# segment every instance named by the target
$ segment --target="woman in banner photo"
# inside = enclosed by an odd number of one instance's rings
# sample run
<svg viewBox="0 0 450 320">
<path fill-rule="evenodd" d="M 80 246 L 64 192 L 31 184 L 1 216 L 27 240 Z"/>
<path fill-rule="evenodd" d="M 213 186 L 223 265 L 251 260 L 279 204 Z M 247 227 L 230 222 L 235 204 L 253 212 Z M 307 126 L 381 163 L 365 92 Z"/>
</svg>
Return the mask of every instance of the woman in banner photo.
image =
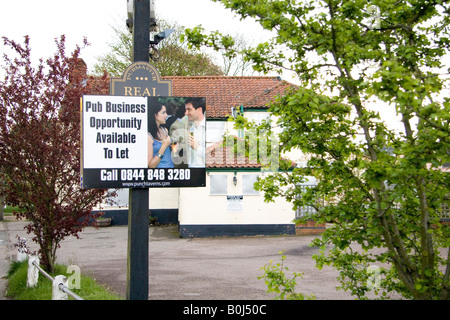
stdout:
<svg viewBox="0 0 450 320">
<path fill-rule="evenodd" d="M 148 120 L 148 168 L 173 168 L 174 166 L 172 159 L 170 144 L 171 146 L 171 140 L 167 129 L 163 126 L 166 122 L 168 115 L 165 106 L 159 102 L 158 103 L 152 104 L 149 109 Z"/>
</svg>

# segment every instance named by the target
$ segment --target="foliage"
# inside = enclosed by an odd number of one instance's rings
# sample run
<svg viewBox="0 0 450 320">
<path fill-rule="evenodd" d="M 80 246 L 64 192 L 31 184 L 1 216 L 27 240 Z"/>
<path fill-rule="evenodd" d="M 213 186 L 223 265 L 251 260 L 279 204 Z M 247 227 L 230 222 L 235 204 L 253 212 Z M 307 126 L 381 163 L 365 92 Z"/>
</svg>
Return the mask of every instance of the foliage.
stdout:
<svg viewBox="0 0 450 320">
<path fill-rule="evenodd" d="M 32 288 L 27 288 L 27 277 L 28 263 L 26 260 L 21 262 L 13 262 L 11 265 L 7 275 L 8 281 L 7 297 L 9 297 L 15 300 L 52 300 L 52 282 L 40 273 L 37 286 Z M 80 275 L 80 280 L 79 289 L 73 287 L 71 290 L 85 300 L 120 300 L 120 297 L 112 293 L 105 287 L 97 282 L 91 277 L 83 275 Z M 67 272 L 68 267 L 57 263 L 54 269 L 55 269 L 51 276 L 63 275 L 69 278 L 71 274 Z M 74 299 L 69 296 L 69 300 Z"/>
<path fill-rule="evenodd" d="M 244 137 L 240 137 L 226 133 L 223 136 L 223 140 L 216 148 L 225 148 L 225 156 L 227 160 L 234 161 L 236 160 L 239 163 L 247 161 L 251 164 L 256 164 L 261 166 L 261 170 L 266 171 L 278 170 L 280 168 L 284 170 L 291 170 L 295 165 L 291 160 L 282 158 L 279 157 L 279 142 L 276 135 L 270 131 L 266 132 L 263 130 L 259 131 L 255 130 L 247 130 Z M 211 154 L 213 161 L 217 157 L 219 161 L 223 161 L 223 153 L 215 151 L 214 155 Z M 238 118 L 245 122 L 245 120 L 242 116 L 238 116 Z"/>
<path fill-rule="evenodd" d="M 162 76 L 178 76 L 223 75 L 221 68 L 213 63 L 212 59 L 206 54 L 198 51 L 189 51 L 180 41 L 180 34 L 184 31 L 183 27 L 177 25 L 171 26 L 167 23 L 161 20 L 161 28 L 176 29 L 170 36 L 159 43 L 158 48 L 160 59 L 149 62 L 156 67 Z M 94 73 L 100 75 L 105 71 L 111 76 L 119 77 L 133 61 L 133 35 L 124 27 L 122 28 L 114 28 L 116 36 L 113 43 L 109 44 L 111 52 L 98 58 L 98 62 L 94 67 Z"/>
<path fill-rule="evenodd" d="M 281 262 L 279 262 L 274 265 L 272 261 L 267 265 L 260 269 L 264 270 L 264 274 L 257 279 L 264 279 L 266 284 L 268 288 L 268 293 L 275 293 L 279 295 L 275 299 L 286 300 L 313 300 L 314 296 L 312 295 L 310 296 L 295 292 L 295 288 L 297 283 L 297 277 L 302 278 L 302 274 L 294 272 L 292 279 L 287 279 L 285 272 L 289 270 L 284 264 L 286 256 L 282 255 L 281 258 Z"/>
<path fill-rule="evenodd" d="M 34 233 L 33 241 L 39 243 L 42 266 L 48 271 L 52 271 L 56 257 L 56 250 L 63 239 L 70 235 L 76 236 L 87 225 L 92 214 L 91 209 L 110 195 L 104 190 L 81 190 L 79 186 L 80 180 L 80 97 L 84 94 L 105 94 L 108 86 L 105 77 L 98 79 L 86 79 L 83 71 L 84 63 L 79 57 L 80 47 L 76 48 L 70 57 L 65 55 L 65 36 L 55 41 L 57 49 L 53 57 L 47 59 L 45 64 L 41 58 L 37 67 L 32 66 L 29 38 L 25 37 L 24 45 L 3 37 L 5 45 L 14 51 L 16 57 L 4 56 L 5 79 L 0 82 L 0 163 L 1 172 L 4 183 L 1 191 L 5 196 L 5 202 L 19 209 L 13 213 L 18 217 L 27 219 L 31 222 L 26 228 L 29 233 Z"/>
<path fill-rule="evenodd" d="M 293 203 L 294 208 L 312 206 L 318 209 L 314 219 L 320 222 L 330 222 L 334 225 L 313 242 L 324 250 L 315 257 L 318 267 L 331 264 L 339 270 L 342 288 L 363 299 L 368 292 L 368 266 L 378 266 L 380 278 L 376 290 L 384 296 L 391 291 L 409 299 L 450 299 L 450 228 L 440 223 L 440 213 L 444 205 L 449 206 L 449 178 L 444 166 L 449 163 L 449 99 L 443 95 L 448 72 L 443 62 L 449 50 L 449 1 L 344 0 L 340 1 L 322 0 L 295 1 L 285 0 L 221 0 L 222 4 L 238 13 L 242 17 L 253 17 L 266 29 L 276 31 L 274 38 L 245 51 L 246 58 L 254 62 L 257 70 L 263 72 L 289 70 L 297 75 L 300 86 L 271 103 L 270 112 L 279 117 L 280 135 L 280 153 L 297 149 L 310 157 L 307 164 L 290 172 L 278 172 L 259 181 L 257 187 L 265 192 L 265 200 L 272 201 L 280 195 Z M 208 36 L 198 27 L 186 31 L 186 37 L 195 46 L 209 45 L 218 48 L 230 48 L 229 54 L 233 54 L 231 40 L 216 33 Z M 311 175 L 318 180 L 317 186 L 302 190 L 301 185 Z M 384 113 L 399 117 L 399 129 L 391 125 L 393 119 L 383 119 Z"/>
<path fill-rule="evenodd" d="M 16 250 L 20 253 L 21 253 L 29 255 L 36 255 L 36 252 L 32 252 L 28 246 L 26 238 L 21 237 L 17 235 L 16 234 L 17 239 L 17 243 L 13 246 L 18 249 Z"/>
</svg>

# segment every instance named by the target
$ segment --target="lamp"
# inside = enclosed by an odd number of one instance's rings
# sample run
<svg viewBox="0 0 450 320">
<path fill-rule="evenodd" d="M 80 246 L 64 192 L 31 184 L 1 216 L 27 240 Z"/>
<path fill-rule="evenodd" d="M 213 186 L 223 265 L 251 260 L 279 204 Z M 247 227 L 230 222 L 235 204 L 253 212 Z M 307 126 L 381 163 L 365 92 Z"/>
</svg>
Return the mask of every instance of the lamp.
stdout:
<svg viewBox="0 0 450 320">
<path fill-rule="evenodd" d="M 156 47 L 159 43 L 160 42 L 166 38 L 176 30 L 173 29 L 167 29 L 154 36 L 150 35 L 151 40 L 150 41 L 149 53 L 150 57 L 153 61 L 157 61 L 160 57 L 159 51 Z"/>
<path fill-rule="evenodd" d="M 237 182 L 236 171 L 235 174 L 233 178 L 233 183 L 235 187 L 237 184 Z"/>
<path fill-rule="evenodd" d="M 172 29 L 167 29 L 153 36 L 153 40 L 150 40 L 150 44 L 152 45 L 156 45 L 160 43 L 159 42 L 166 38 L 176 30 Z"/>
</svg>

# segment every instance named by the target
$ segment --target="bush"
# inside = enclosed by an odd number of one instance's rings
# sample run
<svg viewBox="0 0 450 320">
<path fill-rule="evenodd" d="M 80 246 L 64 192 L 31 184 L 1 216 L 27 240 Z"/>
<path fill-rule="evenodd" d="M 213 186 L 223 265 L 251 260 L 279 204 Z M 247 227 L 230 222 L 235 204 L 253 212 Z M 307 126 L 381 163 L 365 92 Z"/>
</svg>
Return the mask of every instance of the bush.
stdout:
<svg viewBox="0 0 450 320">
<path fill-rule="evenodd" d="M 257 278 L 260 279 L 264 279 L 266 284 L 268 288 L 267 293 L 276 293 L 277 295 L 276 300 L 313 300 L 315 299 L 314 295 L 307 295 L 300 293 L 295 293 L 295 287 L 297 283 L 297 277 L 303 278 L 301 273 L 293 273 L 293 278 L 289 280 L 286 276 L 285 271 L 288 271 L 288 267 L 284 266 L 284 261 L 286 258 L 283 254 L 281 257 L 281 262 L 277 263 L 273 265 L 272 261 L 264 266 L 261 270 L 264 270 L 264 275 Z M 284 252 L 280 252 L 281 255 Z"/>
</svg>

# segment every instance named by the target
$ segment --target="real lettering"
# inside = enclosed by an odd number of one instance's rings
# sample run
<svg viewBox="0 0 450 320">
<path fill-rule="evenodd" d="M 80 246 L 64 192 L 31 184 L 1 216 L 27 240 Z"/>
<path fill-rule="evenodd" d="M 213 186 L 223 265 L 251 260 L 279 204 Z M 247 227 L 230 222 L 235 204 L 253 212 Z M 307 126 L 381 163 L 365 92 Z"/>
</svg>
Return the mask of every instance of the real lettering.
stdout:
<svg viewBox="0 0 450 320">
<path fill-rule="evenodd" d="M 100 180 L 103 181 L 114 181 L 118 180 L 118 170 L 116 169 L 108 170 L 104 169 L 100 171 Z"/>
<path fill-rule="evenodd" d="M 218 307 L 208 307 L 210 306 L 202 307 L 204 306 L 199 307 L 195 306 L 192 304 L 190 304 L 190 307 L 184 307 L 183 314 L 186 315 L 209 315 L 213 319 L 216 314 Z"/>
<path fill-rule="evenodd" d="M 102 134 L 98 131 L 96 138 L 96 143 L 136 143 L 136 136 L 135 134 L 127 133 L 119 133 L 115 132 L 108 134 Z"/>
<path fill-rule="evenodd" d="M 110 158 L 109 159 L 113 157 L 113 151 L 107 148 L 103 148 L 104 152 L 104 158 L 106 159 Z"/>
<path fill-rule="evenodd" d="M 118 159 L 129 159 L 129 149 L 127 148 L 124 149 L 116 148 L 116 152 L 114 154 L 115 158 Z M 104 158 L 107 159 L 112 159 L 113 157 L 113 150 L 107 148 L 103 148 L 104 152 Z"/>
<path fill-rule="evenodd" d="M 129 150 L 128 148 L 122 149 L 116 148 L 116 158 L 121 159 L 128 159 L 129 157 Z"/>
<path fill-rule="evenodd" d="M 124 89 L 124 95 L 127 96 L 156 96 L 156 88 L 154 87 L 149 87 L 151 88 L 145 87 L 129 87 L 125 86 Z"/>
<path fill-rule="evenodd" d="M 101 102 L 93 103 L 89 102 L 91 101 L 86 101 L 86 112 L 90 112 L 88 111 L 95 112 L 102 112 L 102 106 Z"/>
</svg>

